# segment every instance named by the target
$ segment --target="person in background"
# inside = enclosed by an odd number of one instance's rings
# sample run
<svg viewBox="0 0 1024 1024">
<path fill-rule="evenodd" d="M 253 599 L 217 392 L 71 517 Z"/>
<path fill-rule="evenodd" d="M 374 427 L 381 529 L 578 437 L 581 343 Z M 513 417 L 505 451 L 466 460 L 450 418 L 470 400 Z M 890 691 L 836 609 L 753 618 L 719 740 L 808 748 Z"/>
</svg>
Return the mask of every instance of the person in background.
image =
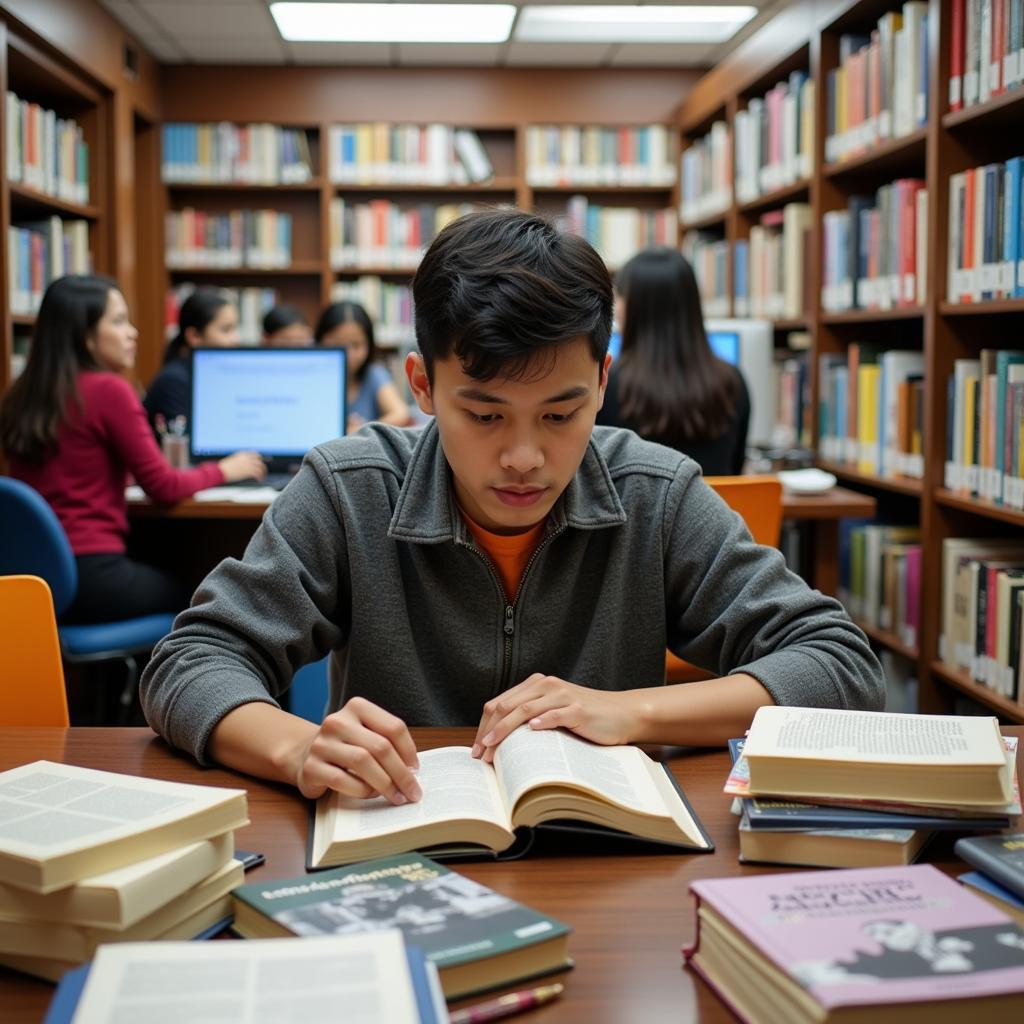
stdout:
<svg viewBox="0 0 1024 1024">
<path fill-rule="evenodd" d="M 197 347 L 237 347 L 240 343 L 238 312 L 228 293 L 219 288 L 204 286 L 195 289 L 182 305 L 179 312 L 178 332 L 165 349 L 164 365 L 151 384 L 143 403 L 153 429 L 157 430 L 158 416 L 167 424 L 173 423 L 180 417 L 186 417 L 189 411 L 191 379 L 190 349 Z"/>
<path fill-rule="evenodd" d="M 750 397 L 740 371 L 714 355 L 706 336 L 698 286 L 690 263 L 677 251 L 667 248 L 653 248 L 635 255 L 621 270 L 615 283 L 623 302 L 619 319 L 622 326 L 621 354 L 612 367 L 603 408 L 598 413 L 597 424 L 630 428 L 645 439 L 671 447 L 697 461 L 705 475 L 736 475 L 743 469 L 750 412 Z"/>
<path fill-rule="evenodd" d="M 103 276 L 69 275 L 52 282 L 43 296 L 26 367 L 0 404 L 0 443 L 9 462 L 11 475 L 35 488 L 54 509 L 68 537 L 79 570 L 76 600 L 65 616 L 66 621 L 101 622 L 182 609 L 191 595 L 183 582 L 153 566 L 131 560 L 125 554 L 128 529 L 125 490 L 128 472 L 154 501 L 169 505 L 207 486 L 264 475 L 266 469 L 257 453 L 240 453 L 188 470 L 174 470 L 165 460 L 148 427 L 144 410 L 132 386 L 120 375 L 134 367 L 138 332 L 130 320 L 127 304 L 115 282 Z"/>
<path fill-rule="evenodd" d="M 271 308 L 263 318 L 263 345 L 270 347 L 305 347 L 311 345 L 313 340 L 309 324 L 303 312 L 296 306 L 289 304 L 280 304 Z"/>
<path fill-rule="evenodd" d="M 349 434 L 368 421 L 378 421 L 404 427 L 410 423 L 410 410 L 399 393 L 387 369 L 378 361 L 372 321 L 362 306 L 349 300 L 330 304 L 320 316 L 315 332 L 315 344 L 327 347 L 344 347 L 347 353 L 348 395 L 348 428 Z"/>
</svg>

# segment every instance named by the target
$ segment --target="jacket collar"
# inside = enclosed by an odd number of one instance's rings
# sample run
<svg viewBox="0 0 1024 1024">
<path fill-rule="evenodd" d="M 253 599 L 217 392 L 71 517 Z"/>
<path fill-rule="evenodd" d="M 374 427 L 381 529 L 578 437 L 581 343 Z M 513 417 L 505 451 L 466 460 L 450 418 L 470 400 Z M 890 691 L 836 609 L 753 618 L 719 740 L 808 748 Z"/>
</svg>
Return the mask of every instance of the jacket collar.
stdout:
<svg viewBox="0 0 1024 1024">
<path fill-rule="evenodd" d="M 451 480 L 451 471 L 443 452 L 436 424 L 433 420 L 424 429 L 410 457 L 388 532 L 395 539 L 424 543 L 451 541 L 471 543 L 467 528 L 457 510 Z M 566 489 L 556 502 L 549 517 L 547 533 L 560 532 L 566 528 L 596 529 L 625 524 L 627 516 L 613 484 L 607 464 L 591 438 L 579 468 Z"/>
</svg>

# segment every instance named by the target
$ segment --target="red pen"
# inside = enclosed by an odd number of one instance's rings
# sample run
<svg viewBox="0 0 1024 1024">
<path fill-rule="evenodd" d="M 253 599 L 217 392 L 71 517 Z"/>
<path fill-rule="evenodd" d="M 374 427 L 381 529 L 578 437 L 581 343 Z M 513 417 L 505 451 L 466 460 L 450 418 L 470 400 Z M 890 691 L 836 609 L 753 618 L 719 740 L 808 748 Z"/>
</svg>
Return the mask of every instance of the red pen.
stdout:
<svg viewBox="0 0 1024 1024">
<path fill-rule="evenodd" d="M 480 1004 L 452 1012 L 450 1016 L 450 1024 L 481 1024 L 531 1009 L 557 998 L 564 990 L 564 986 L 558 983 L 550 985 L 508 994 Z"/>
</svg>

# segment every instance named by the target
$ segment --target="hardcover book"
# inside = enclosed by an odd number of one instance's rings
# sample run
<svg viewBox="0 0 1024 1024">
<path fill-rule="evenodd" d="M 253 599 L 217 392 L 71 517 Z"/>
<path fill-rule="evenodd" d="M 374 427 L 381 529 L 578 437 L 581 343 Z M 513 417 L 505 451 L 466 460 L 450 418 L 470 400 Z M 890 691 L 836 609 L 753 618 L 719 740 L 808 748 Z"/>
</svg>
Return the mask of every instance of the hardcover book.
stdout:
<svg viewBox="0 0 1024 1024">
<path fill-rule="evenodd" d="M 384 799 L 358 800 L 331 792 L 316 802 L 312 816 L 306 868 L 310 870 L 420 849 L 442 854 L 519 856 L 529 847 L 530 829 L 543 824 L 572 822 L 582 829 L 610 830 L 687 850 L 712 851 L 713 845 L 668 769 L 633 746 L 606 747 L 587 742 L 563 730 L 535 730 L 521 726 L 497 747 L 493 766 L 471 756 L 469 747 L 446 747 L 420 753 L 418 778 L 424 795 L 419 802 L 396 806 Z"/>
<path fill-rule="evenodd" d="M 962 884 L 968 886 L 980 896 L 1007 914 L 1024 928 L 1024 899 L 995 882 L 982 872 L 973 871 L 957 876 L 957 880 Z"/>
<path fill-rule="evenodd" d="M 216 943 L 199 947 L 192 943 L 144 943 L 102 947 L 93 963 L 70 973 L 61 980 L 44 1018 L 44 1024 L 106 1024 L 114 1020 L 162 1020 L 189 1021 L 223 1019 L 249 1024 L 270 1020 L 301 1020 L 306 1024 L 325 1024 L 358 1018 L 361 1024 L 437 1024 L 448 1019 L 433 967 L 417 947 L 404 947 L 401 934 L 393 930 L 369 935 L 321 938 L 306 944 L 270 940 L 258 943 Z"/>
<path fill-rule="evenodd" d="M 1011 769 L 996 718 L 939 716 L 773 706 L 757 709 L 745 745 L 752 795 L 873 799 L 919 803 L 956 804 L 997 809 L 1012 799 Z"/>
<path fill-rule="evenodd" d="M 1024 899 L 1024 832 L 1008 835 L 973 836 L 959 839 L 954 846 L 954 852 L 976 868 L 1019 897 Z"/>
<path fill-rule="evenodd" d="M 968 1013 L 976 1020 L 1018 1019 L 1024 1002 L 1024 932 L 1014 921 L 930 865 L 920 865 L 702 880 L 690 885 L 697 901 L 697 932 L 693 947 L 683 950 L 687 961 L 744 1021 L 895 1023 L 926 1018 L 931 1024 L 962 1024 Z"/>
<path fill-rule="evenodd" d="M 445 996 L 450 999 L 572 967 L 567 950 L 568 926 L 498 893 L 417 853 L 351 865 L 308 876 L 240 886 L 234 893 L 235 931 L 246 938 L 356 934 L 381 929 L 400 928 L 409 944 L 421 947 L 438 969 Z"/>
<path fill-rule="evenodd" d="M 246 791 L 155 780 L 43 761 L 39 761 L 0 773 L 0 882 L 39 893 L 49 893 L 88 878 L 248 824 Z"/>
</svg>

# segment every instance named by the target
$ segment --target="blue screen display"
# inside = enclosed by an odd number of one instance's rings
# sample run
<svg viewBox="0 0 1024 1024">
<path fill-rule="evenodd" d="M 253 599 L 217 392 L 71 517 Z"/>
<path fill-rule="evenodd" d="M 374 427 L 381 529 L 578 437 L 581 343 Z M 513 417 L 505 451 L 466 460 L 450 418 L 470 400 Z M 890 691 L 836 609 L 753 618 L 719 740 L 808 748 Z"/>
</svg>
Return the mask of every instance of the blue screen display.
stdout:
<svg viewBox="0 0 1024 1024">
<path fill-rule="evenodd" d="M 735 366 L 739 364 L 739 351 L 740 341 L 738 332 L 722 331 L 710 331 L 707 335 L 709 343 L 715 355 L 720 359 Z"/>
</svg>

